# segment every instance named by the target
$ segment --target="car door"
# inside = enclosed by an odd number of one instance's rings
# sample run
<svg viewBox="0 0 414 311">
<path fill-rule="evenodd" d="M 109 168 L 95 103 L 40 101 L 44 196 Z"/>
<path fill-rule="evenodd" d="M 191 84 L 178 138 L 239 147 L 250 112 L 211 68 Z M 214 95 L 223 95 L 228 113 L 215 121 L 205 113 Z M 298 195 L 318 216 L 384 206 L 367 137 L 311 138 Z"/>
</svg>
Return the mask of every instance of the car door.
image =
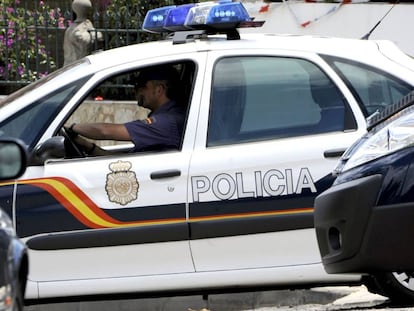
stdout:
<svg viewBox="0 0 414 311">
<path fill-rule="evenodd" d="M 200 126 L 190 167 L 189 198 L 191 245 L 196 271 L 211 271 L 238 270 L 248 274 L 249 269 L 257 269 L 319 264 L 320 257 L 313 227 L 313 201 L 316 195 L 328 187 L 332 181 L 331 172 L 341 152 L 366 130 L 361 112 L 352 108 L 334 81 L 339 81 L 318 58 L 300 54 L 275 55 L 272 51 L 251 51 L 213 52 L 209 54 L 208 69 L 204 88 Z"/>
<path fill-rule="evenodd" d="M 18 182 L 15 206 L 17 232 L 26 242 L 30 251 L 30 268 L 29 296 L 38 291 L 39 298 L 81 294 L 122 293 L 151 288 L 152 284 L 146 284 L 141 278 L 182 273 L 195 272 L 188 243 L 189 233 L 186 205 L 188 170 L 194 137 L 193 131 L 198 105 L 191 105 L 195 110 L 188 109 L 187 130 L 180 150 L 152 151 L 141 153 L 123 153 L 107 156 L 48 160 L 42 165 L 29 167 L 24 177 Z M 83 96 L 83 101 L 89 108 L 78 107 L 72 116 L 67 115 L 63 121 L 68 124 L 77 118 L 91 121 L 91 116 L 100 115 L 108 122 L 112 104 L 123 104 L 115 109 L 123 118 L 137 109 L 136 102 L 126 98 L 125 92 L 117 101 L 109 97 L 108 92 L 116 88 L 116 94 L 122 93 L 119 88 L 127 79 L 116 71 L 101 77 L 99 84 Z M 193 88 L 200 88 L 196 73 L 197 61 L 186 57 L 184 65 L 191 65 L 185 85 L 189 103 Z M 124 145 L 105 145 L 104 148 L 125 148 Z M 173 64 L 182 65 L 179 58 L 175 58 Z M 162 291 L 162 283 L 157 287 Z"/>
</svg>

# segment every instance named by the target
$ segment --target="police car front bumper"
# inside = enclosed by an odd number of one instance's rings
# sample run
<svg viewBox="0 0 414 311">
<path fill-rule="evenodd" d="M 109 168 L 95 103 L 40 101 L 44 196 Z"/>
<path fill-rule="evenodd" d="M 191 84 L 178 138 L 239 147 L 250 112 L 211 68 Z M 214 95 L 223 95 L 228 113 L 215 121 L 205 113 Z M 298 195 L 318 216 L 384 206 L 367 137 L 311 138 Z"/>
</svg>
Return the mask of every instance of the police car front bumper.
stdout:
<svg viewBox="0 0 414 311">
<path fill-rule="evenodd" d="M 328 273 L 365 273 L 381 271 L 394 271 L 414 269 L 414 253 L 411 246 L 414 233 L 413 221 L 414 217 L 414 203 L 395 204 L 380 206 L 375 205 L 382 186 L 383 178 L 382 174 L 376 174 L 349 181 L 332 187 L 317 197 L 315 201 L 315 225 L 320 251 L 325 269 Z"/>
</svg>

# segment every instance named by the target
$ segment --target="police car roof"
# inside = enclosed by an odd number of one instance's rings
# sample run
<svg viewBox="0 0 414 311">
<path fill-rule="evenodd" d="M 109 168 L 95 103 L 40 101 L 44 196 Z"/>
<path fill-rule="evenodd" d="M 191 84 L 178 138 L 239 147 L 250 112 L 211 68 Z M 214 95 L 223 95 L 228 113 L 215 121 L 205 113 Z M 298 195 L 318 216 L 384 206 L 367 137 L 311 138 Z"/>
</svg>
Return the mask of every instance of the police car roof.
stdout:
<svg viewBox="0 0 414 311">
<path fill-rule="evenodd" d="M 141 43 L 109 50 L 88 56 L 92 66 L 96 65 L 100 69 L 134 61 L 141 59 L 148 59 L 157 56 L 169 56 L 200 51 L 216 50 L 255 49 L 277 49 L 281 51 L 294 51 L 311 52 L 325 54 L 332 54 L 341 57 L 353 59 L 362 59 L 369 62 L 370 57 L 378 52 L 379 48 L 391 56 L 398 58 L 410 58 L 396 47 L 391 41 L 381 40 L 365 40 L 344 38 L 291 35 L 248 33 L 241 33 L 239 40 L 227 40 L 225 35 L 215 35 L 200 39 L 190 40 L 183 44 L 173 44 L 172 39 Z"/>
</svg>

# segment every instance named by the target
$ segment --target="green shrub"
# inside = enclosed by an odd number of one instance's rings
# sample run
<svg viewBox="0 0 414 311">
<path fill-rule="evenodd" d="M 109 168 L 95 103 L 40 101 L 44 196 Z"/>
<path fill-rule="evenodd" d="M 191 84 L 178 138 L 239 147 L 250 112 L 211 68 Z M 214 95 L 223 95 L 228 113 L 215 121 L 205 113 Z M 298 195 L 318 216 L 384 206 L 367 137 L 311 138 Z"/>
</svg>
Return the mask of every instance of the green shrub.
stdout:
<svg viewBox="0 0 414 311">
<path fill-rule="evenodd" d="M 107 35 L 106 48 L 112 48 L 130 44 L 155 40 L 161 37 L 158 35 L 150 34 L 141 30 L 142 23 L 148 10 L 159 7 L 176 4 L 173 0 L 143 0 L 139 1 L 121 0 L 103 0 L 104 3 L 101 5 L 103 13 L 101 23 L 103 23 L 103 29 L 112 29 L 113 31 Z"/>
<path fill-rule="evenodd" d="M 0 4 L 0 36 L 0 80 L 33 81 L 47 74 L 56 67 L 54 61 L 51 57 L 45 45 L 49 37 L 48 30 L 49 27 L 56 27 L 65 28 L 60 10 L 52 9 L 42 1 L 37 2 L 34 9 L 28 9 L 21 5 L 20 0 L 2 0 Z"/>
</svg>

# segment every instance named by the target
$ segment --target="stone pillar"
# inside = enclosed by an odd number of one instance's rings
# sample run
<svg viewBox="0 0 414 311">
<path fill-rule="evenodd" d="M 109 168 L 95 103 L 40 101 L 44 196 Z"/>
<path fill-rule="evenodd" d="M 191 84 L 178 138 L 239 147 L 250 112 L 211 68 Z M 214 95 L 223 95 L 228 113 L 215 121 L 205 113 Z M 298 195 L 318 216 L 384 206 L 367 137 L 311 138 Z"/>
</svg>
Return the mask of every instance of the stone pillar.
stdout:
<svg viewBox="0 0 414 311">
<path fill-rule="evenodd" d="M 90 0 L 73 0 L 72 7 L 73 10 L 76 15 L 76 19 L 71 26 L 66 29 L 65 34 L 63 47 L 64 51 L 64 65 L 69 64 L 89 54 L 90 54 L 92 47 L 96 40 L 102 41 L 102 33 L 96 32 L 92 23 L 88 18 L 92 11 L 92 4 Z"/>
</svg>

